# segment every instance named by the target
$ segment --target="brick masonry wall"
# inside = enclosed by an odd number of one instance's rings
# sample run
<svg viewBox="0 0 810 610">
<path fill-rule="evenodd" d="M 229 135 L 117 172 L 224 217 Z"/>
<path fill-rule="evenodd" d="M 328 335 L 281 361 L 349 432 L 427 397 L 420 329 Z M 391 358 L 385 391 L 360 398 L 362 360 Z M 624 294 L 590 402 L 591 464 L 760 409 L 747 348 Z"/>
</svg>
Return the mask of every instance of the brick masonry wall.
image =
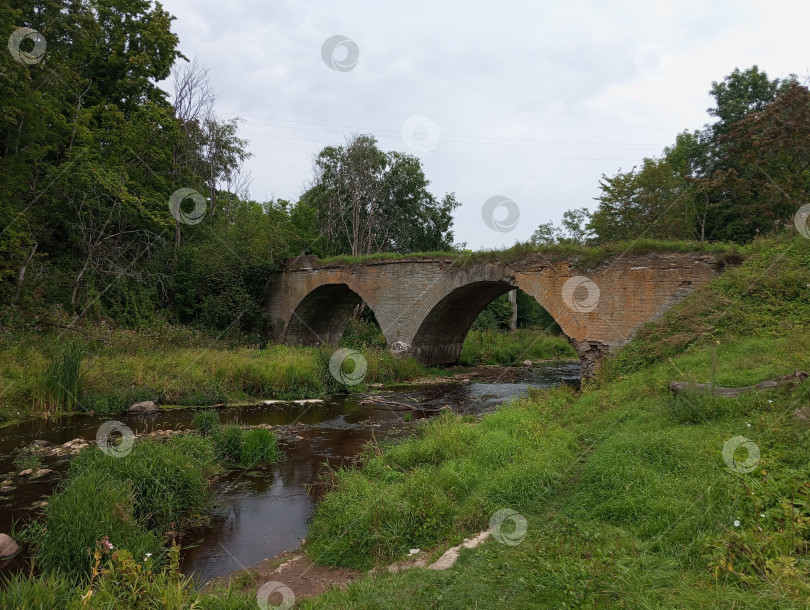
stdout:
<svg viewBox="0 0 810 610">
<path fill-rule="evenodd" d="M 381 261 L 360 265 L 322 265 L 313 256 L 297 260 L 276 277 L 267 307 L 274 322 L 273 338 L 280 343 L 335 343 L 344 329 L 352 291 L 372 308 L 389 345 L 398 353 L 409 354 L 428 364 L 455 362 L 470 325 L 489 301 L 515 287 L 535 297 L 559 324 L 581 356 L 584 376 L 592 375 L 602 356 L 627 342 L 640 325 L 659 316 L 696 289 L 706 285 L 717 273 L 715 256 L 701 253 L 655 253 L 615 256 L 593 269 L 583 270 L 576 259 L 550 260 L 539 253 L 509 264 L 487 263 L 466 267 L 454 266 L 452 259 L 436 259 Z M 344 284 L 346 289 L 315 290 L 323 286 Z"/>
</svg>

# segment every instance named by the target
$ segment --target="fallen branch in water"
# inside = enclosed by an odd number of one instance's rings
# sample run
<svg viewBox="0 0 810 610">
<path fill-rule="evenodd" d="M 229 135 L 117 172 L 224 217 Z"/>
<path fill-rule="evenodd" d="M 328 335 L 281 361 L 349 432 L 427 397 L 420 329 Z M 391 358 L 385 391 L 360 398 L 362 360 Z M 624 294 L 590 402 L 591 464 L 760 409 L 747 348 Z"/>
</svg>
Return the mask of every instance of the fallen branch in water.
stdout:
<svg viewBox="0 0 810 610">
<path fill-rule="evenodd" d="M 671 381 L 668 385 L 669 388 L 675 395 L 687 392 L 711 392 L 719 396 L 726 397 L 735 397 L 749 391 L 756 391 L 772 389 L 782 387 L 791 386 L 798 382 L 803 382 L 809 377 L 808 373 L 803 371 L 796 371 L 793 373 L 785 376 L 763 381 L 755 385 L 737 388 L 727 388 L 716 386 L 710 383 L 703 384 L 699 383 Z"/>
<path fill-rule="evenodd" d="M 428 411 L 439 410 L 439 408 L 431 407 L 427 408 L 423 406 L 398 402 L 377 397 L 369 397 L 360 401 L 360 405 L 366 407 L 375 407 L 377 406 L 394 407 L 394 410 L 421 410 Z"/>
</svg>

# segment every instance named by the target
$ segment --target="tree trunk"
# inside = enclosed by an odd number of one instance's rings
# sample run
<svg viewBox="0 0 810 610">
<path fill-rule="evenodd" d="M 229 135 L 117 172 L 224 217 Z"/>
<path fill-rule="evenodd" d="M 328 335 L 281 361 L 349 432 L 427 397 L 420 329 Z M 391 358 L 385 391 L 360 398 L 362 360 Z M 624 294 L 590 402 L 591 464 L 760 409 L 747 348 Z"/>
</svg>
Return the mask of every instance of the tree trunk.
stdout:
<svg viewBox="0 0 810 610">
<path fill-rule="evenodd" d="M 78 292 L 82 278 L 89 266 L 91 261 L 91 256 L 88 256 L 82 268 L 78 274 L 75 280 L 71 298 L 71 305 L 75 313 L 77 310 L 77 304 Z"/>
<path fill-rule="evenodd" d="M 518 311 L 517 298 L 517 291 L 518 290 L 514 289 L 508 292 L 508 297 L 511 307 L 511 311 L 509 323 L 509 330 L 513 331 L 517 330 Z"/>
<path fill-rule="evenodd" d="M 16 305 L 19 302 L 27 268 L 28 265 L 33 258 L 38 247 L 38 243 L 35 242 L 32 249 L 23 262 L 19 270 L 13 301 Z"/>
</svg>

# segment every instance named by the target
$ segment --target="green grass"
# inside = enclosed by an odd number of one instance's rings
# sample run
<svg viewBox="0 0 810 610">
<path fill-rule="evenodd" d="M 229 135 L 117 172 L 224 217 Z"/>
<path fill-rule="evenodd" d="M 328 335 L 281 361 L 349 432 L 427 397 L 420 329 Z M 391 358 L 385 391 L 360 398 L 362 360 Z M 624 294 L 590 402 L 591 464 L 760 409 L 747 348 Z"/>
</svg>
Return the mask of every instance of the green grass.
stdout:
<svg viewBox="0 0 810 610">
<path fill-rule="evenodd" d="M 42 610 L 64 609 L 69 610 L 93 609 L 100 610 L 123 608 L 130 610 L 152 610 L 158 608 L 166 610 L 252 610 L 257 607 L 255 595 L 238 594 L 232 588 L 216 587 L 204 595 L 196 590 L 193 581 L 179 572 L 179 547 L 173 545 L 166 565 L 156 568 L 151 559 L 142 558 L 126 550 L 107 552 L 97 551 L 98 573 L 92 577 L 92 582 L 79 584 L 59 573 L 31 577 L 21 573 L 0 578 L 0 607 L 9 609 Z"/>
<path fill-rule="evenodd" d="M 313 348 L 272 345 L 264 349 L 257 347 L 214 345 L 182 329 L 128 331 L 96 325 L 87 327 L 83 345 L 86 355 L 81 366 L 82 381 L 77 401 L 70 406 L 63 402 L 62 410 L 91 411 L 100 414 L 112 414 L 124 411 L 131 403 L 143 400 L 153 400 L 160 404 L 199 406 L 264 399 L 294 399 L 318 397 L 344 389 L 329 374 L 328 362 L 335 348 Z M 42 375 L 52 367 L 51 361 L 62 353 L 65 339 L 52 334 L 38 336 L 19 333 L 3 335 L 0 339 L 0 423 L 54 412 L 53 408 L 42 409 L 37 400 L 42 384 Z M 368 363 L 365 383 L 389 383 L 425 376 L 425 369 L 414 360 L 394 358 L 386 349 L 368 347 L 361 350 Z"/>
<path fill-rule="evenodd" d="M 608 607 L 648 608 L 725 607 L 805 608 L 810 585 L 810 427 L 792 414 L 810 400 L 810 384 L 726 399 L 706 394 L 672 396 L 665 385 L 671 380 L 713 381 L 723 386 L 743 386 L 810 366 L 809 300 L 807 294 L 810 241 L 796 238 L 763 241 L 754 245 L 747 261 L 640 333 L 580 395 L 564 388 L 534 392 L 475 423 L 447 415 L 426 425 L 419 437 L 368 455 L 362 468 L 332 473 L 332 490 L 318 507 L 308 536 L 307 553 L 318 562 L 362 568 L 405 556 L 409 547 L 442 549 L 487 526 L 489 516 L 500 507 L 516 510 L 528 520 L 527 537 L 515 547 L 491 539 L 479 548 L 463 552 L 459 563 L 446 573 L 417 569 L 398 574 L 381 573 L 303 603 L 303 607 L 325 608 Z M 728 440 L 741 434 L 756 443 L 762 456 L 750 474 L 727 468 L 722 451 Z"/>
<path fill-rule="evenodd" d="M 552 335 L 540 329 L 521 329 L 512 333 L 494 330 L 470 330 L 463 345 L 459 360 L 463 366 L 476 366 L 481 364 L 520 365 L 524 359 L 534 360 L 577 358 L 576 352 L 564 336 Z"/>
<path fill-rule="evenodd" d="M 247 468 L 253 467 L 260 464 L 270 464 L 280 459 L 281 453 L 277 446 L 277 438 L 271 431 L 259 428 L 246 431 L 244 434 L 241 450 L 240 461 L 241 466 Z"/>
<path fill-rule="evenodd" d="M 217 454 L 230 465 L 237 466 L 241 468 L 251 468 L 263 463 L 268 464 L 275 462 L 281 457 L 281 453 L 277 446 L 277 438 L 271 431 L 260 428 L 248 430 L 243 429 L 237 424 L 230 424 L 221 428 L 215 428 L 212 433 L 212 438 Z"/>
<path fill-rule="evenodd" d="M 84 355 L 84 349 L 76 343 L 69 343 L 61 353 L 54 357 L 42 373 L 36 384 L 34 392 L 34 398 L 39 410 L 48 414 L 59 415 L 65 412 L 70 412 L 75 409 L 80 399 L 82 388 L 82 377 L 81 366 Z"/>
<path fill-rule="evenodd" d="M 505 407 L 479 425 L 464 422 L 461 417 L 447 414 L 423 424 L 420 437 L 389 448 L 381 455 L 369 451 L 362 471 L 345 469 L 333 474 L 333 485 L 340 491 L 326 496 L 318 506 L 308 534 L 310 556 L 320 563 L 368 569 L 376 562 L 394 559 L 410 549 L 434 545 L 485 525 L 493 512 L 501 508 L 540 502 L 556 489 L 567 464 L 575 456 L 576 442 L 571 434 L 553 425 L 548 425 L 513 408 Z"/>
<path fill-rule="evenodd" d="M 210 434 L 219 424 L 219 415 L 217 411 L 213 409 L 206 409 L 195 412 L 192 419 L 195 429 L 200 433 L 204 435 Z"/>
<path fill-rule="evenodd" d="M 16 471 L 23 471 L 29 469 L 35 470 L 42 467 L 42 457 L 36 453 L 32 453 L 27 447 L 22 447 L 15 450 L 15 456 L 13 460 L 13 465 Z"/>
<path fill-rule="evenodd" d="M 127 549 L 136 554 L 149 552 L 159 554 L 164 534 L 171 530 L 177 531 L 202 523 L 207 519 L 213 504 L 210 487 L 210 479 L 222 469 L 210 440 L 195 435 L 176 436 L 164 443 L 150 441 L 136 442 L 129 454 L 123 457 L 114 457 L 95 449 L 85 450 L 73 459 L 65 480 L 50 498 L 44 513 L 44 523 L 34 523 L 26 533 L 35 546 L 34 558 L 38 567 L 48 572 L 59 572 L 75 575 L 86 575 L 90 569 L 88 550 L 105 535 L 115 546 Z"/>
<path fill-rule="evenodd" d="M 222 471 L 216 440 L 196 435 L 174 436 L 165 442 L 143 441 L 135 443 L 129 456 L 112 457 L 96 449 L 85 450 L 73 459 L 64 481 L 49 499 L 42 521 L 32 521 L 14 536 L 32 545 L 34 574 L 5 577 L 0 583 L 0 607 L 7 608 L 216 608 L 231 609 L 255 607 L 255 598 L 220 589 L 204 595 L 195 591 L 193 583 L 179 572 L 179 547 L 173 545 L 167 552 L 166 543 L 180 532 L 208 520 L 213 504 L 211 480 Z M 243 431 L 237 425 L 223 428 L 237 438 L 238 461 L 247 466 L 274 461 L 279 457 L 275 436 L 269 431 L 261 429 Z M 91 588 L 93 593 L 88 602 L 80 599 Z M 101 541 L 107 541 L 114 546 L 108 551 Z"/>
<path fill-rule="evenodd" d="M 611 257 L 621 254 L 642 254 L 654 252 L 703 252 L 721 255 L 721 261 L 727 260 L 736 262 L 746 249 L 736 244 L 689 241 L 674 241 L 647 239 L 639 239 L 631 241 L 622 241 L 599 245 L 558 244 L 552 245 L 538 245 L 527 242 L 517 243 L 513 246 L 497 250 L 477 251 L 462 250 L 445 252 L 421 252 L 408 254 L 384 253 L 361 256 L 337 256 L 318 260 L 317 266 L 359 265 L 377 262 L 429 259 L 452 260 L 456 266 L 467 266 L 491 262 L 510 263 L 530 255 L 539 253 L 552 258 L 576 258 L 578 268 L 585 270 L 597 266 Z"/>
</svg>

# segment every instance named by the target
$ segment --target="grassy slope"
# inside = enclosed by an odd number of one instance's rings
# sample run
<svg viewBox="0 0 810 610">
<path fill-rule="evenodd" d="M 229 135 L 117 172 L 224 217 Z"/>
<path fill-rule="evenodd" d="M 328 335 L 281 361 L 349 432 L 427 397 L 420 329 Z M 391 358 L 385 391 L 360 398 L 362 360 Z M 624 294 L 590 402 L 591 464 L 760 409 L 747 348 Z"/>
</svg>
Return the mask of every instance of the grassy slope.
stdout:
<svg viewBox="0 0 810 610">
<path fill-rule="evenodd" d="M 599 381 L 578 397 L 563 389 L 538 393 L 474 424 L 450 416 L 426 427 L 423 437 L 371 458 L 363 471 L 337 474 L 335 491 L 320 505 L 309 535 L 309 555 L 322 562 L 367 567 L 376 559 L 399 557 L 410 547 L 454 544 L 470 533 L 484 529 L 493 510 L 508 507 L 525 515 L 529 528 L 525 540 L 515 547 L 489 540 L 483 547 L 464 552 L 457 566 L 446 572 L 420 570 L 370 577 L 306 603 L 304 607 L 378 608 L 555 607 L 599 606 L 638 607 L 803 607 L 810 594 L 810 426 L 792 415 L 795 408 L 808 405 L 810 382 L 789 390 L 724 399 L 696 395 L 674 398 L 665 388 L 672 379 L 714 380 L 721 385 L 745 385 L 810 367 L 810 241 L 796 238 L 756 243 L 749 260 L 647 328 L 606 367 Z M 721 452 L 726 441 L 741 434 L 756 442 L 762 455 L 753 473 L 736 473 L 725 466 Z"/>
</svg>

